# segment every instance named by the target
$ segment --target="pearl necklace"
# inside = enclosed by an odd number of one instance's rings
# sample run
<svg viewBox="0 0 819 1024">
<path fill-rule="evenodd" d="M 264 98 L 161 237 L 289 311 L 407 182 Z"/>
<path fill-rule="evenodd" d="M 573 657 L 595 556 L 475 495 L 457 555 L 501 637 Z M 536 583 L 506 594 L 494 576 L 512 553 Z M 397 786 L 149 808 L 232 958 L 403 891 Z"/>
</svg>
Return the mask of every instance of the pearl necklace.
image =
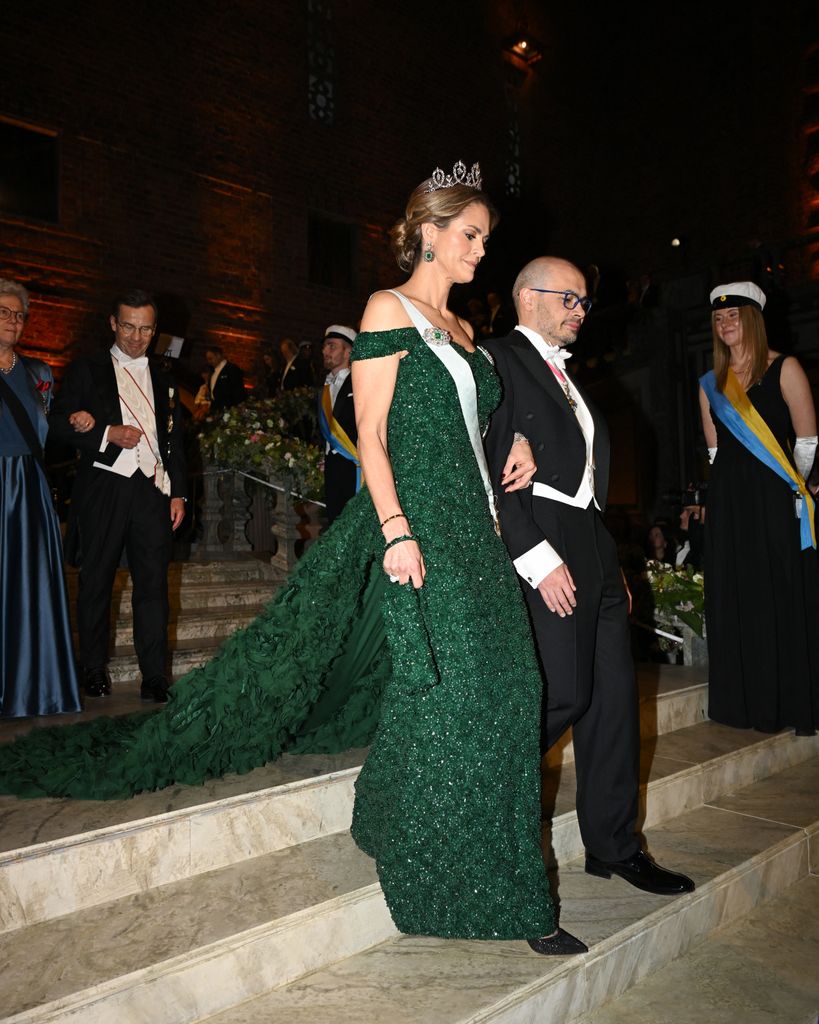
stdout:
<svg viewBox="0 0 819 1024">
<path fill-rule="evenodd" d="M 8 368 L 0 367 L 0 372 L 6 375 L 10 374 L 16 365 L 17 359 L 16 352 L 13 352 L 13 357 L 11 365 Z"/>
</svg>

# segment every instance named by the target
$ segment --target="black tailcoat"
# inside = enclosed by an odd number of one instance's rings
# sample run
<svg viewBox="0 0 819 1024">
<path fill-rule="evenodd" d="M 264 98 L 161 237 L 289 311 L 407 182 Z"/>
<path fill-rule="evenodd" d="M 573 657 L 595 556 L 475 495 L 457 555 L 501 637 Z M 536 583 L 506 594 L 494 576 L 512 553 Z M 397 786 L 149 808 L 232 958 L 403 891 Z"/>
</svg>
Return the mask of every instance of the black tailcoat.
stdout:
<svg viewBox="0 0 819 1024">
<path fill-rule="evenodd" d="M 96 461 L 112 466 L 122 449 L 111 442 L 103 453 L 99 451 L 106 427 L 123 424 L 115 372 L 110 351 L 78 359 L 69 365 L 51 411 L 48 430 L 57 441 L 75 446 L 80 454 L 78 471 L 72 494 L 66 550 L 67 560 L 80 565 L 78 624 L 81 662 L 86 669 L 97 669 L 107 664 L 110 604 L 115 571 L 125 546 L 133 582 L 134 642 L 144 679 L 165 674 L 167 617 L 167 572 L 172 546 L 169 501 L 139 469 L 129 479 L 92 465 Z M 174 379 L 156 360 L 149 360 L 159 451 L 171 484 L 171 498 L 186 498 L 186 474 L 178 393 Z M 77 433 L 69 423 L 69 415 L 84 409 L 95 418 L 95 427 L 87 433 Z"/>
<path fill-rule="evenodd" d="M 565 619 L 549 611 L 534 581 L 522 581 L 546 682 L 543 721 L 544 748 L 552 745 L 571 725 L 573 731 L 579 821 L 585 845 L 590 854 L 608 861 L 622 860 L 634 854 L 640 845 L 634 831 L 638 807 L 639 736 L 637 695 L 630 650 L 626 596 L 613 540 L 593 503 L 583 509 L 535 494 L 531 488 L 505 494 L 499 480 L 516 431 L 529 438 L 538 469 L 533 480 L 569 496 L 576 495 L 586 471 L 586 447 L 583 433 L 558 381 L 537 350 L 523 334 L 515 330 L 507 338 L 486 343 L 503 383 L 504 397 L 492 420 L 485 444 L 497 500 L 503 538 L 514 560 L 545 540 L 565 562 L 575 583 L 577 608 Z M 598 505 L 604 507 L 609 475 L 609 439 L 605 421 L 590 401 L 582 395 L 594 422 L 594 488 Z"/>
<path fill-rule="evenodd" d="M 243 371 L 238 365 L 227 362 L 220 372 L 212 391 L 210 412 L 230 408 L 239 404 L 243 401 L 245 396 Z"/>
</svg>

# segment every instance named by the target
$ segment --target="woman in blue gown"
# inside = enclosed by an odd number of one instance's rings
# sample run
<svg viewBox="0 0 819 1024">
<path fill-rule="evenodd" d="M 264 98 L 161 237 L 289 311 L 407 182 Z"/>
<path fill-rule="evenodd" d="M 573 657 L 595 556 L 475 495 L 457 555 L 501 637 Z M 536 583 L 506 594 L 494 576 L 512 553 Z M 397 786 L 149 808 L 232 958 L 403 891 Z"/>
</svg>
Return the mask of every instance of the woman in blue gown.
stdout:
<svg viewBox="0 0 819 1024">
<path fill-rule="evenodd" d="M 43 464 L 42 451 L 48 429 L 47 418 L 53 383 L 52 371 L 43 361 L 21 356 L 14 350 L 22 335 L 28 311 L 28 293 L 15 281 L 0 279 L 0 715 L 5 718 L 47 715 L 81 710 L 68 610 L 59 526 Z"/>
</svg>

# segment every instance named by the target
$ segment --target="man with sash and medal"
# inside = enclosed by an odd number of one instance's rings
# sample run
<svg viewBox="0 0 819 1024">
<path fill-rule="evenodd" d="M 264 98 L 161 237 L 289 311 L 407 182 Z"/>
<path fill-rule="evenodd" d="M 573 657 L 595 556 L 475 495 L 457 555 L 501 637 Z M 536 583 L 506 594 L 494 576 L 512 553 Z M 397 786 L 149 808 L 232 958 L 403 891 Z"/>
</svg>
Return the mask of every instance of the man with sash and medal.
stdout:
<svg viewBox="0 0 819 1024">
<path fill-rule="evenodd" d="M 769 349 L 762 312 L 767 298 L 762 290 L 751 281 L 719 285 L 710 295 L 715 368 L 700 379 L 700 405 L 711 470 L 705 526 L 705 606 L 709 661 L 709 718 L 727 725 L 773 733 L 789 726 L 799 734 L 812 735 L 819 726 L 819 570 L 817 565 L 814 498 L 805 482 L 811 471 L 817 446 L 816 416 L 809 382 L 797 359 Z"/>
<path fill-rule="evenodd" d="M 55 438 L 79 448 L 80 461 L 72 495 L 66 553 L 68 561 L 79 566 L 78 618 L 79 654 L 85 692 L 88 697 L 102 697 L 112 692 L 108 670 L 110 613 L 114 578 L 124 548 L 133 584 L 132 608 L 134 642 L 141 673 L 141 698 L 161 703 L 167 700 L 167 631 L 168 615 L 167 574 L 172 551 L 172 539 L 185 514 L 186 476 L 177 388 L 173 377 L 146 354 L 156 329 L 157 308 L 149 293 L 135 290 L 115 299 L 109 321 L 115 342 L 108 351 L 73 361 L 68 367 L 49 422 Z M 87 411 L 87 421 L 77 423 L 76 411 Z"/>
<path fill-rule="evenodd" d="M 341 512 L 349 499 L 361 488 L 360 464 L 356 447 L 357 436 L 350 366 L 352 347 L 357 332 L 350 327 L 335 324 L 328 327 L 325 333 L 322 351 L 324 365 L 327 375 L 319 400 L 318 421 L 325 444 L 324 479 L 328 523 L 332 523 Z"/>
</svg>

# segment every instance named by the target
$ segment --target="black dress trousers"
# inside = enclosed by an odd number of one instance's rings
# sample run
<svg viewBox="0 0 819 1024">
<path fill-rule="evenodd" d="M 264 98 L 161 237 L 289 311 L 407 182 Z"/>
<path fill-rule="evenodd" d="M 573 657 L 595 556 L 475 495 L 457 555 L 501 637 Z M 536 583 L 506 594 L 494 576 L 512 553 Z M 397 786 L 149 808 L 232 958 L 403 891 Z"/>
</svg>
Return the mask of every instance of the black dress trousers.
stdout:
<svg viewBox="0 0 819 1024">
<path fill-rule="evenodd" d="M 639 807 L 639 712 L 635 675 L 630 651 L 627 600 L 614 542 L 593 503 L 585 510 L 555 502 L 565 560 L 575 584 L 577 608 L 563 619 L 549 610 L 539 591 L 525 584 L 524 588 L 546 681 L 542 726 L 543 750 L 553 745 L 570 725 L 573 731 L 579 824 L 586 852 L 605 861 L 622 861 L 640 849 L 635 830 Z"/>
<path fill-rule="evenodd" d="M 78 516 L 82 557 L 79 574 L 78 619 L 80 661 L 85 670 L 106 666 L 109 656 L 109 629 L 113 583 L 123 548 L 126 552 L 133 585 L 132 609 L 134 644 L 143 680 L 166 674 L 168 613 L 167 575 L 172 552 L 173 533 L 170 518 L 170 500 L 157 489 L 152 480 L 138 470 L 129 478 L 102 470 L 91 473 Z"/>
</svg>

